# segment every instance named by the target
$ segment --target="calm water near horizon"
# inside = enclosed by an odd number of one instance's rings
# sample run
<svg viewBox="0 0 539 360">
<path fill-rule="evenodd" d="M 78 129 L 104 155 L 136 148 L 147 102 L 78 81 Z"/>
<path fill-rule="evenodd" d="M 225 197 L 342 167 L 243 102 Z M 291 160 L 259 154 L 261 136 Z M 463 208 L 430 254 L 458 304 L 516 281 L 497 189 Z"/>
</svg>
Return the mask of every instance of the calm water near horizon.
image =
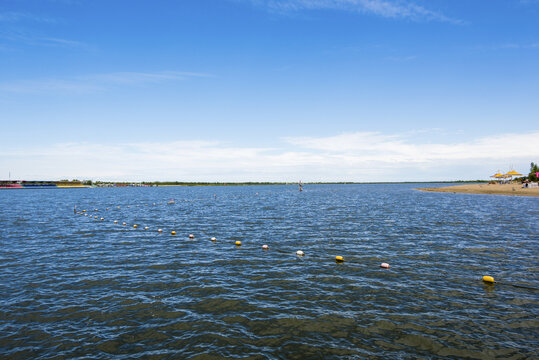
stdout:
<svg viewBox="0 0 539 360">
<path fill-rule="evenodd" d="M 539 350 L 539 198 L 419 192 L 412 189 L 433 184 L 361 184 L 355 185 L 307 185 L 301 193 L 296 186 L 251 186 L 0 190 L 0 359 L 218 359 L 354 359 L 373 358 L 396 359 L 426 358 L 535 359 Z M 487 274 L 502 282 L 491 286 L 479 280 Z M 85 208 L 91 216 L 73 215 L 74 204 L 80 212 Z M 346 258 L 344 263 L 335 263 L 337 254 Z M 391 269 L 380 269 L 382 261 L 391 264 Z M 305 252 L 305 257 L 296 256 L 297 249 Z"/>
</svg>

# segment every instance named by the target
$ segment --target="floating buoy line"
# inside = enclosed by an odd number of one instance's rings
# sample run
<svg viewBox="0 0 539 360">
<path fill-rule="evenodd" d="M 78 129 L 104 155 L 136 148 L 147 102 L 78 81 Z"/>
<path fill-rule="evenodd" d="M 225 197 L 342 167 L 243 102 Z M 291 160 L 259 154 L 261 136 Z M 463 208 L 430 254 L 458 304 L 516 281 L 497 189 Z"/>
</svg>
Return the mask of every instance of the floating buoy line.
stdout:
<svg viewBox="0 0 539 360">
<path fill-rule="evenodd" d="M 497 281 L 491 275 L 485 275 L 480 279 L 485 285 L 494 286 L 494 284 L 498 284 L 538 291 L 538 288 L 522 285 L 508 283 Z M 341 264 L 345 262 L 345 257 L 338 255 L 334 257 L 336 263 Z M 378 267 L 382 269 L 390 269 L 390 263 L 382 262 Z M 302 258 L 306 256 L 305 252 L 302 250 L 297 250 L 295 254 L 296 254 L 298 258 Z M 88 216 L 88 210 L 85 209 L 79 212 L 75 211 L 75 215 Z M 93 218 L 101 222 L 105 221 L 104 217 L 99 217 L 94 215 Z M 168 205 L 172 205 L 176 203 L 173 198 L 170 201 L 162 203 Z M 237 240 L 234 245 L 238 248 L 242 246 L 242 241 Z M 269 250 L 269 245 L 265 244 L 261 246 L 263 250 Z M 190 239 L 195 239 L 195 235 L 190 233 L 187 237 Z M 158 228 L 156 233 L 162 234 L 164 229 Z M 171 236 L 175 236 L 177 231 L 171 230 L 170 232 Z M 212 237 L 209 239 L 213 242 L 217 241 L 217 237 Z M 133 224 L 133 229 L 137 229 L 140 224 Z M 112 224 L 119 224 L 119 220 L 114 220 Z M 144 226 L 143 230 L 149 230 L 150 226 Z M 153 207 L 162 204 L 160 203 L 153 203 Z M 288 253 L 288 251 L 276 250 L 282 253 Z M 127 222 L 122 222 L 122 226 L 127 226 Z M 121 209 L 121 206 L 116 206 L 115 209 Z M 97 212 L 100 210 L 96 208 L 92 211 Z M 105 210 L 111 210 L 108 206 Z M 130 204 L 125 207 L 130 208 Z M 144 204 L 144 206 L 148 206 L 148 204 Z M 136 207 L 141 206 L 137 204 Z M 89 216 L 91 220 L 92 215 Z M 351 263 L 357 263 L 356 261 Z"/>
</svg>

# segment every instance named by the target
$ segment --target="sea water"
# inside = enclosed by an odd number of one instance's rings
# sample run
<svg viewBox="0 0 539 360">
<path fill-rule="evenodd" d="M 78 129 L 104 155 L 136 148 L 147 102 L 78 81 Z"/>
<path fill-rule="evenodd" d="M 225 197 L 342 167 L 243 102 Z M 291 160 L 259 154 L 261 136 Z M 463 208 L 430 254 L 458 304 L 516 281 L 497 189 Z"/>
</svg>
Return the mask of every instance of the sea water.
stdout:
<svg viewBox="0 0 539 360">
<path fill-rule="evenodd" d="M 534 358 L 538 352 L 539 278 L 539 198 L 420 192 L 413 189 L 421 184 L 306 185 L 301 193 L 296 186 L 253 186 L 0 190 L 0 357 L 4 359 L 135 359 L 213 359 L 217 358 L 276 359 L 447 358 Z M 481 282 L 482 275 L 491 275 L 499 282 L 493 285 Z M 335 263 L 335 256 L 344 256 L 344 263 Z M 379 268 L 382 261 L 391 264 L 389 269 Z M 306 253 L 302 258 L 296 255 L 297 249 Z"/>
</svg>

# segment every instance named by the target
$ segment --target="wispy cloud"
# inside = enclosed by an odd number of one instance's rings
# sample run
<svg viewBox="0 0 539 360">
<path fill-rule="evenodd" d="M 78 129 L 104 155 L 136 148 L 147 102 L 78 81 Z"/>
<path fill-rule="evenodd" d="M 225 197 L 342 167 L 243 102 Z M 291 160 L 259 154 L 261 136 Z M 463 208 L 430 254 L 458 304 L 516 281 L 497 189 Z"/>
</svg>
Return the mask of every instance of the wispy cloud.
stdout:
<svg viewBox="0 0 539 360">
<path fill-rule="evenodd" d="M 271 11 L 285 13 L 296 12 L 304 10 L 321 10 L 326 9 L 348 11 L 373 14 L 379 16 L 387 18 L 398 18 L 409 19 L 415 21 L 436 21 L 460 24 L 464 23 L 460 20 L 449 17 L 437 11 L 428 9 L 409 0 L 250 0 L 250 2 L 258 6 L 263 6 L 267 8 Z"/>
<path fill-rule="evenodd" d="M 508 43 L 500 45 L 496 48 L 503 49 L 539 49 L 539 42 L 534 42 L 536 43 L 528 43 L 524 44 L 520 43 Z"/>
<path fill-rule="evenodd" d="M 49 17 L 30 13 L 16 12 L 0 12 L 0 23 L 6 23 L 29 22 L 51 23 L 55 23 L 57 21 L 53 18 Z"/>
<path fill-rule="evenodd" d="M 417 59 L 417 56 L 413 55 L 409 55 L 411 56 L 389 56 L 385 59 L 393 62 L 408 62 Z"/>
<path fill-rule="evenodd" d="M 34 80 L 24 80 L 0 83 L 0 92 L 13 93 L 52 93 L 83 94 L 101 91 L 105 91 L 115 86 L 156 84 L 159 83 L 184 80 L 188 78 L 194 78 L 211 77 L 211 75 L 202 73 L 171 71 L 163 71 L 161 72 L 121 72 L 101 74 L 95 74 L 65 78 L 46 78 Z"/>
<path fill-rule="evenodd" d="M 69 39 L 52 36 L 44 35 L 43 29 L 58 23 L 58 19 L 42 15 L 37 15 L 32 13 L 20 12 L 0 12 L 0 38 L 12 45 L 19 44 L 35 46 L 74 48 L 89 50 L 93 48 L 85 43 Z"/>
<path fill-rule="evenodd" d="M 19 29 L 10 29 L 6 30 L 0 30 L 0 39 L 3 39 L 12 43 L 22 44 L 34 46 L 57 47 L 64 47 L 84 49 L 86 50 L 92 48 L 87 44 L 82 42 L 61 38 L 44 36 L 39 34 L 34 31 L 26 31 Z"/>
<path fill-rule="evenodd" d="M 0 168 L 11 169 L 22 177 L 29 177 L 28 169 L 42 178 L 78 177 L 111 180 L 146 180 L 235 181 L 296 180 L 300 178 L 306 181 L 369 181 L 375 178 L 379 180 L 448 180 L 486 178 L 499 168 L 504 169 L 511 164 L 528 166 L 530 159 L 539 158 L 539 148 L 535 145 L 539 131 L 525 133 L 503 134 L 479 138 L 464 142 L 446 143 L 439 142 L 421 143 L 411 141 L 408 134 L 386 134 L 374 132 L 349 133 L 325 137 L 310 137 L 286 138 L 280 147 L 243 147 L 221 141 L 195 140 L 167 142 L 123 143 L 112 145 L 96 143 L 70 143 L 58 144 L 44 148 L 0 148 L 4 155 L 0 160 Z M 527 168 L 514 168 L 522 173 Z"/>
</svg>

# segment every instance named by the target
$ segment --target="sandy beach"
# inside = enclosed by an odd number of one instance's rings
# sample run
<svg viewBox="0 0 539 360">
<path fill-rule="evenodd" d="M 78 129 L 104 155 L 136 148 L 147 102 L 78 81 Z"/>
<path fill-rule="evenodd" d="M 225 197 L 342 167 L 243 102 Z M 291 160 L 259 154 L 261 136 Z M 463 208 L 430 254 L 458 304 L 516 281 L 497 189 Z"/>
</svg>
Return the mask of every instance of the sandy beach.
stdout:
<svg viewBox="0 0 539 360">
<path fill-rule="evenodd" d="M 530 196 L 539 197 L 539 187 L 529 188 L 522 188 L 522 184 L 491 184 L 484 183 L 480 184 L 473 184 L 450 186 L 445 187 L 417 188 L 416 190 L 433 192 L 456 193 L 483 194 L 500 195 L 523 196 Z"/>
</svg>

